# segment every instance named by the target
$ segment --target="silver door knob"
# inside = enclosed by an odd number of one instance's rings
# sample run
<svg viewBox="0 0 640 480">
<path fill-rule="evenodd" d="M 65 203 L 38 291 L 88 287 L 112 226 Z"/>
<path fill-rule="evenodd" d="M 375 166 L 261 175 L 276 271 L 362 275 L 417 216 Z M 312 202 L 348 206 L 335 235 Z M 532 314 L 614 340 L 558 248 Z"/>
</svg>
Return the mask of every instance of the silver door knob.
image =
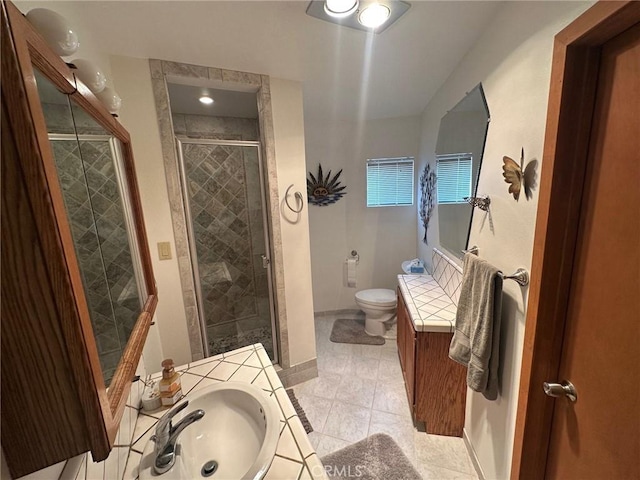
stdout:
<svg viewBox="0 0 640 480">
<path fill-rule="evenodd" d="M 565 396 L 572 402 L 576 402 L 577 398 L 577 392 L 574 386 L 571 382 L 564 380 L 560 384 L 556 383 L 552 383 L 544 382 L 543 385 L 544 393 L 549 396 L 554 397 L 560 397 Z"/>
<path fill-rule="evenodd" d="M 265 255 L 261 255 L 262 260 L 262 264 L 263 268 L 267 269 L 270 263 L 270 259 Z"/>
</svg>

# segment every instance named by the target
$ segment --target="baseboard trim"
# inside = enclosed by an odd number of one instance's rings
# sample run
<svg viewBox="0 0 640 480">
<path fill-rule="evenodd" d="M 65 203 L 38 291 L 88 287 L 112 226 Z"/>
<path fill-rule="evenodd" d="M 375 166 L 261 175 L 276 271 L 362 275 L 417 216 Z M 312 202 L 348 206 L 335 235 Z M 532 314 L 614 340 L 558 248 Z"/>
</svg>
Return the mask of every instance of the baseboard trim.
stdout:
<svg viewBox="0 0 640 480">
<path fill-rule="evenodd" d="M 334 310 L 314 312 L 314 317 L 320 317 L 338 315 L 364 315 L 364 312 L 358 309 L 337 309 L 339 310 Z"/>
<path fill-rule="evenodd" d="M 467 429 L 463 428 L 463 439 L 468 452 L 472 462 L 474 468 L 480 480 L 485 480 L 485 477 L 481 467 L 476 453 L 471 442 L 467 433 Z"/>
<path fill-rule="evenodd" d="M 317 377 L 318 375 L 317 359 L 313 359 L 293 366 L 287 369 L 278 369 L 277 372 L 279 377 L 285 388 L 289 388 L 295 385 Z"/>
</svg>

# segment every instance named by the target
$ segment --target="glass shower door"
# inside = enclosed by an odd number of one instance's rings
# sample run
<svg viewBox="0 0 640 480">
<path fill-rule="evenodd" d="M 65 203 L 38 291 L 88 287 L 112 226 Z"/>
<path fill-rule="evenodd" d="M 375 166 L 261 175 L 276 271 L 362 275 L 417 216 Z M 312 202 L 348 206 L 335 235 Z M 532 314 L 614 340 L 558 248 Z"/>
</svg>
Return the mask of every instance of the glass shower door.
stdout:
<svg viewBox="0 0 640 480">
<path fill-rule="evenodd" d="M 177 140 L 182 173 L 182 186 L 187 219 L 190 248 L 201 325 L 206 342 L 205 351 L 207 355 L 213 355 L 258 342 L 263 344 L 271 359 L 277 361 L 272 295 L 271 274 L 263 179 L 259 143 L 196 139 Z"/>
</svg>

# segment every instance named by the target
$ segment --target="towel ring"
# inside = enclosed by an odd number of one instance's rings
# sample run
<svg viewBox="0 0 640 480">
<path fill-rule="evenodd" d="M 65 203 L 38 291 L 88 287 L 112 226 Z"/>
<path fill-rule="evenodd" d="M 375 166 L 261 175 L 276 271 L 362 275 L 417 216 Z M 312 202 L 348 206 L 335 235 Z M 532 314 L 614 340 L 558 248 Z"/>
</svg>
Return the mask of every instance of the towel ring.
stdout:
<svg viewBox="0 0 640 480">
<path fill-rule="evenodd" d="M 304 206 L 304 202 L 302 194 L 298 191 L 294 192 L 294 196 L 297 202 L 301 203 L 299 209 L 296 209 L 291 206 L 288 199 L 289 194 L 290 190 L 294 187 L 294 184 L 291 184 L 287 189 L 285 195 L 285 202 L 287 206 L 292 212 L 296 213 L 300 213 L 302 210 Z"/>
</svg>

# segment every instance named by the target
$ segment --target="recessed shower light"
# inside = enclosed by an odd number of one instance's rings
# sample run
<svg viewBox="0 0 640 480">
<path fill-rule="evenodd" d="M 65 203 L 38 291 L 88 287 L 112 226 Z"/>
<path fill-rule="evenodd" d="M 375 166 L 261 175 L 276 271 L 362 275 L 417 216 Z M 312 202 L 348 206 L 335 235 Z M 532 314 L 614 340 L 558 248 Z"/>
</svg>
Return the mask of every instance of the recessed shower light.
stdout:
<svg viewBox="0 0 640 480">
<path fill-rule="evenodd" d="M 358 17 L 358 20 L 363 26 L 374 29 L 385 23 L 389 17 L 391 12 L 387 6 L 378 3 L 374 3 L 361 11 Z"/>
<path fill-rule="evenodd" d="M 336 18 L 343 18 L 348 16 L 354 13 L 358 9 L 359 0 L 325 0 L 324 7 L 324 11 L 329 15 Z"/>
<path fill-rule="evenodd" d="M 215 102 L 214 101 L 211 97 L 204 95 L 199 98 L 199 100 L 200 102 L 205 105 L 211 105 Z"/>
</svg>

